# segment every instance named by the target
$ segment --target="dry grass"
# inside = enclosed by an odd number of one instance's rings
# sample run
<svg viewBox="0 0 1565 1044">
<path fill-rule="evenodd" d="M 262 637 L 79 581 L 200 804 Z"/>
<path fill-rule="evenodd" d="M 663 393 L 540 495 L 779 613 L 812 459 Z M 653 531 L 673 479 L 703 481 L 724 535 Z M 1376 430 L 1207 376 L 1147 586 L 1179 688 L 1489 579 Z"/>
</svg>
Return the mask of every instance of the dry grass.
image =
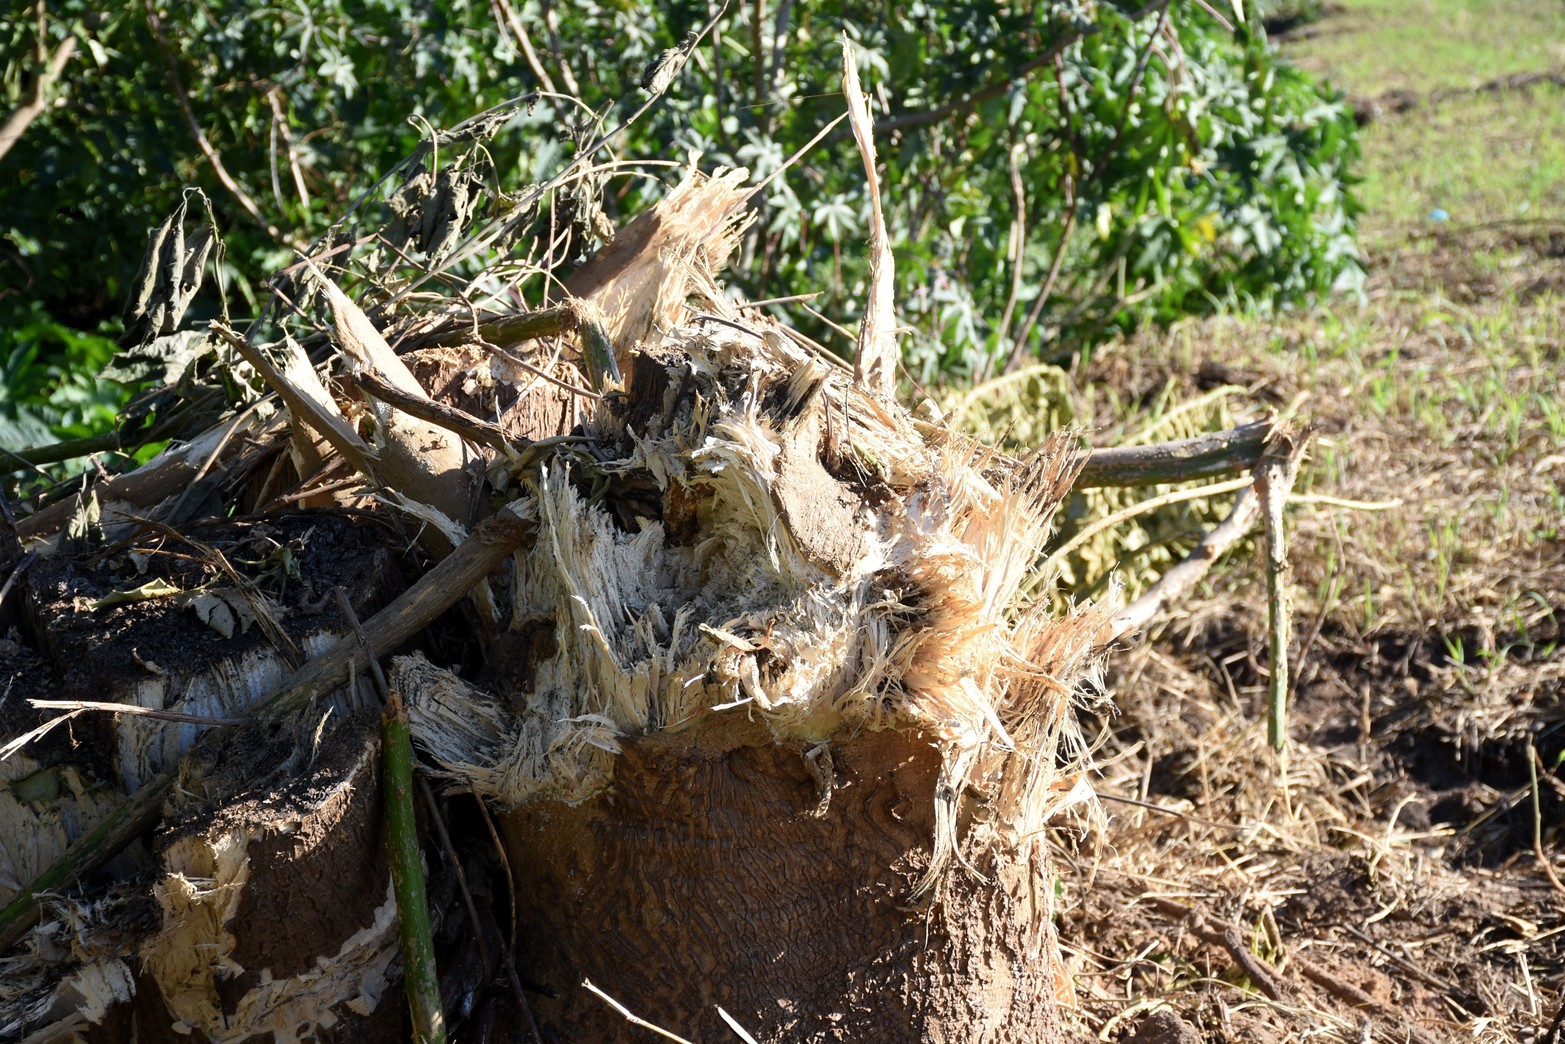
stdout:
<svg viewBox="0 0 1565 1044">
<path fill-rule="evenodd" d="M 1293 532 L 1296 679 L 1289 750 L 1280 759 L 1265 745 L 1265 581 L 1258 555 L 1241 549 L 1192 603 L 1144 644 L 1114 658 L 1108 682 L 1116 712 L 1096 721 L 1107 829 L 1057 837 L 1061 929 L 1079 992 L 1078 1031 L 1111 1041 L 1155 1007 L 1171 1006 L 1207 1040 L 1405 1040 L 1416 1030 L 1435 1040 L 1527 1041 L 1554 1016 L 1565 977 L 1565 926 L 1560 897 L 1534 850 L 1535 819 L 1544 857 L 1558 862 L 1553 825 L 1565 809 L 1565 787 L 1553 773 L 1565 750 L 1565 658 L 1558 650 L 1565 567 L 1560 530 L 1565 444 L 1558 394 L 1565 298 L 1535 289 L 1556 263 L 1538 254 L 1513 279 L 1457 302 L 1430 290 L 1472 264 L 1456 241 L 1439 251 L 1406 251 L 1377 273 L 1369 302 L 1328 315 L 1269 322 L 1219 318 L 1144 337 L 1101 355 L 1069 391 L 1077 423 L 1114 415 L 1120 431 L 1217 386 L 1246 388 L 1223 401 L 1232 412 L 1302 401 L 1322 433 L 1289 519 Z M 1244 947 L 1280 969 L 1286 999 L 1264 997 L 1226 949 L 1203 937 L 1169 900 L 1241 927 Z M 1380 1001 L 1384 1010 L 1364 1009 L 1302 974 L 1305 964 Z M 1360 512 L 1332 505 L 1328 498 L 1401 502 L 1395 510 Z"/>
<path fill-rule="evenodd" d="M 1073 1022 L 1083 1038 L 1124 1039 L 1159 1007 L 1178 1013 L 1199 1040 L 1479 1041 L 1512 1044 L 1544 1040 L 1565 999 L 1565 904 L 1557 873 L 1565 799 L 1565 657 L 1559 649 L 1565 606 L 1565 245 L 1551 137 L 1557 89 L 1421 101 L 1406 113 L 1384 115 L 1366 131 L 1371 286 L 1366 299 L 1306 317 L 1204 319 L 1111 348 L 1041 401 L 1107 441 L 1222 387 L 1229 413 L 1301 404 L 1320 432 L 1291 511 L 1295 612 L 1289 748 L 1280 759 L 1265 744 L 1265 576 L 1255 549 L 1239 549 L 1179 616 L 1112 661 L 1107 683 L 1115 711 L 1095 719 L 1107 827 L 1055 834 L 1059 926 L 1079 994 Z M 1358 94 L 1458 87 L 1516 69 L 1555 68 L 1555 37 L 1497 31 L 1543 15 L 1541 4 L 1355 1 L 1300 47 Z M 1393 511 L 1348 510 L 1326 498 L 1398 503 Z M 1145 569 L 1119 545 L 1117 562 L 1133 586 Z M 1073 504 L 1066 523 L 1079 525 L 1107 505 Z M 1225 946 L 1214 920 L 1239 930 Z M 1421 31 L 1389 32 L 1401 19 Z"/>
</svg>

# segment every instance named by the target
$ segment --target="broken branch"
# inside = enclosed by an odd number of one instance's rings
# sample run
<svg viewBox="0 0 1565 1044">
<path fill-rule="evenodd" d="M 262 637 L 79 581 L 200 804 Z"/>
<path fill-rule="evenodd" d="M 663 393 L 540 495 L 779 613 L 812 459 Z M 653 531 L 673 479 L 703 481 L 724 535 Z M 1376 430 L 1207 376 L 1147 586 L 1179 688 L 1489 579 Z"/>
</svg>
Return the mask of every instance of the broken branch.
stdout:
<svg viewBox="0 0 1565 1044">
<path fill-rule="evenodd" d="M 39 70 L 25 99 L 11 114 L 0 128 L 0 158 L 4 157 L 30 126 L 48 107 L 52 100 L 52 92 L 68 61 L 74 55 L 77 44 L 75 36 L 67 36 L 57 47 L 43 69 Z"/>
<path fill-rule="evenodd" d="M 1289 573 L 1284 534 L 1283 511 L 1303 457 L 1302 442 L 1297 443 L 1290 433 L 1281 433 L 1263 456 L 1255 471 L 1256 489 L 1261 497 L 1267 560 L 1269 638 L 1270 653 L 1268 691 L 1268 739 L 1274 750 L 1281 751 L 1285 745 L 1288 683 L 1287 647 L 1291 632 L 1287 581 Z"/>
<path fill-rule="evenodd" d="M 1115 638 L 1140 630 L 1153 618 L 1158 615 L 1169 605 L 1177 601 L 1202 580 L 1218 558 L 1251 529 L 1260 511 L 1260 501 L 1253 488 L 1246 488 L 1240 493 L 1228 515 L 1219 525 L 1206 533 L 1189 555 L 1162 575 L 1152 586 L 1114 617 L 1112 627 Z"/>
<path fill-rule="evenodd" d="M 37 898 L 40 893 L 60 891 L 71 886 L 99 869 L 135 839 L 161 819 L 163 800 L 176 780 L 177 770 L 168 770 L 151 779 L 84 838 L 73 845 L 63 857 L 18 892 L 0 912 L 0 953 L 4 953 L 21 940 L 40 919 L 41 913 Z"/>
<path fill-rule="evenodd" d="M 532 538 L 535 526 L 505 506 L 476 527 L 463 543 L 366 624 L 370 649 L 369 653 L 350 635 L 294 673 L 279 689 L 279 695 L 264 707 L 264 713 L 274 718 L 307 705 L 345 681 L 351 671 L 367 670 L 371 654 L 378 658 L 394 651 L 454 604 L 497 567 L 511 553 Z"/>
<path fill-rule="evenodd" d="M 1188 439 L 1145 446 L 1093 449 L 1075 485 L 1079 488 L 1114 487 L 1136 487 L 1234 473 L 1250 469 L 1260 457 L 1275 427 L 1271 419 L 1249 423 L 1235 428 Z"/>
<path fill-rule="evenodd" d="M 498 425 L 479 419 L 464 411 L 429 398 L 409 393 L 391 384 L 377 373 L 366 371 L 357 375 L 355 379 L 360 388 L 385 403 L 409 415 L 440 426 L 473 442 L 489 446 L 502 452 L 509 452 L 513 447 L 513 442 Z M 525 445 L 528 440 L 513 440 Z"/>
</svg>

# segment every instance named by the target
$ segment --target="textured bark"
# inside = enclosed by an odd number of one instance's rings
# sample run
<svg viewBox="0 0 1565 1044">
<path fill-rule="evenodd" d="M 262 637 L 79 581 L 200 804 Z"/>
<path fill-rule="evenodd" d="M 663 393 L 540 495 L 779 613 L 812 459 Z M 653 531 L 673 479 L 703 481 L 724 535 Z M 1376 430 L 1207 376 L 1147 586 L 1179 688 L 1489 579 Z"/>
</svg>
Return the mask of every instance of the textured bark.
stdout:
<svg viewBox="0 0 1565 1044">
<path fill-rule="evenodd" d="M 255 724 L 195 746 L 197 726 L 95 713 L 73 720 L 0 765 L 0 866 L 8 878 L 29 881 L 125 802 L 149 796 L 168 829 L 123 853 L 80 890 L 67 920 L 55 898 L 45 903 L 40 939 L 71 930 L 70 948 L 20 947 L 0 985 L 0 1038 L 8 1026 L 90 1033 L 91 1040 L 241 1040 L 251 1031 L 316 1029 L 317 1039 L 379 1041 L 400 1036 L 394 913 L 382 845 L 377 731 L 347 720 L 350 700 L 338 699 L 326 719 L 316 714 L 295 728 Z M 9 739 L 59 712 L 27 709 L 25 699 L 84 697 L 229 720 L 247 714 L 289 668 L 258 625 L 225 638 L 190 610 L 166 598 L 91 609 L 95 599 L 146 581 L 132 560 L 58 556 L 39 561 L 24 580 L 21 621 L 37 652 L 14 640 L 0 660 L 0 678 L 16 696 L 0 709 L 0 734 Z M 277 515 L 261 528 L 234 526 L 202 533 L 248 572 L 265 570 L 264 551 L 287 544 L 310 583 L 289 584 L 274 603 L 287 641 L 308 654 L 329 643 L 342 622 L 316 591 L 340 585 L 365 617 L 392 593 L 399 576 L 385 530 L 333 514 Z M 193 590 L 206 575 L 193 555 L 153 555 L 147 570 Z M 96 987 L 97 1004 L 77 1001 L 76 979 Z M 20 795 L 7 785 L 32 781 Z"/>
<path fill-rule="evenodd" d="M 362 721 L 341 727 L 325 740 L 314 764 L 286 785 L 255 791 L 194 820 L 157 843 L 160 874 L 152 889 L 158 909 L 150 914 L 156 926 L 124 960 L 135 969 L 135 997 L 111 1010 L 88 1036 L 91 1041 L 156 1040 L 241 1041 L 255 1034 L 309 1032 L 318 1040 L 354 1044 L 405 1038 L 407 1017 L 398 1003 L 395 922 L 383 909 L 390 901 L 381 819 L 377 734 L 372 724 Z M 238 744 L 240 760 L 275 761 L 289 744 Z"/>
<path fill-rule="evenodd" d="M 708 719 L 690 731 L 628 742 L 609 792 L 576 808 L 546 802 L 519 809 L 505 819 L 525 935 L 519 956 L 522 974 L 554 990 L 559 999 L 533 1001 L 545 1038 L 552 1041 L 640 1041 L 648 1037 L 579 986 L 586 978 L 643 1018 L 693 1040 L 730 1039 L 715 1006 L 721 1006 L 760 1041 L 1046 1041 L 1061 1040 L 1044 875 L 994 848 L 969 853 L 992 884 L 959 867 L 929 910 L 903 909 L 913 885 L 928 864 L 940 759 L 928 736 L 913 731 L 868 733 L 832 745 L 835 781 L 824 815 L 814 815 L 823 794 L 802 747 L 775 744 L 765 730 L 736 717 Z M 984 825 L 967 823 L 969 839 L 986 836 Z"/>
</svg>

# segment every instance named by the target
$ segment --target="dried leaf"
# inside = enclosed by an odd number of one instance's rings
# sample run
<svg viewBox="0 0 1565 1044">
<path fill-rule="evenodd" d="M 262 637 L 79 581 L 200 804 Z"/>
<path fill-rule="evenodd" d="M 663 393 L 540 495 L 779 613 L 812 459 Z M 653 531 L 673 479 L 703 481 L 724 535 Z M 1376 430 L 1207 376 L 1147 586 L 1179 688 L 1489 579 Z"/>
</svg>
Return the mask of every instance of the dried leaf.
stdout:
<svg viewBox="0 0 1565 1044">
<path fill-rule="evenodd" d="M 95 488 L 86 492 L 84 497 L 79 497 L 78 502 L 67 523 L 63 534 L 62 549 L 68 552 L 90 549 L 99 545 L 104 538 L 102 523 L 102 510 Z"/>
<path fill-rule="evenodd" d="M 684 66 L 691 52 L 686 46 L 665 49 L 646 67 L 639 82 L 640 88 L 652 96 L 660 95 L 667 91 Z"/>
<path fill-rule="evenodd" d="M 61 770 L 59 766 L 50 766 L 10 783 L 8 788 L 18 801 L 54 802 L 59 799 L 62 791 Z"/>
<path fill-rule="evenodd" d="M 183 221 L 184 203 L 179 209 L 164 220 L 153 233 L 121 317 L 126 331 L 121 344 L 142 343 L 143 321 L 152 309 L 154 292 L 158 281 L 159 267 L 165 242 L 176 221 Z"/>
<path fill-rule="evenodd" d="M 218 243 L 214 216 L 208 199 L 199 189 L 188 190 L 179 206 L 155 231 L 122 314 L 125 331 L 120 340 L 122 347 L 143 346 L 153 339 L 175 331 L 200 287 L 207 262 Z M 187 240 L 184 227 L 192 194 L 199 199 L 206 211 L 207 221 Z"/>
<path fill-rule="evenodd" d="M 180 600 L 183 604 L 192 609 L 200 620 L 225 638 L 232 638 L 237 627 L 240 634 L 246 633 L 256 619 L 254 611 L 243 593 L 231 588 L 222 588 L 192 594 Z"/>
<path fill-rule="evenodd" d="M 427 254 L 431 265 L 437 264 L 451 253 L 460 242 L 483 196 L 484 179 L 474 170 L 454 164 L 445 169 L 436 181 L 433 192 L 422 203 L 418 222 L 413 231 L 416 238 L 412 244 Z"/>
<path fill-rule="evenodd" d="M 155 600 L 181 594 L 183 590 L 163 579 L 157 578 L 134 588 L 112 592 L 90 603 L 88 609 L 93 612 L 119 605 Z"/>
<path fill-rule="evenodd" d="M 158 337 L 141 346 L 120 352 L 99 375 L 102 379 L 137 385 L 150 380 L 161 386 L 178 385 L 196 362 L 212 354 L 217 346 L 205 328 L 177 332 Z"/>
</svg>

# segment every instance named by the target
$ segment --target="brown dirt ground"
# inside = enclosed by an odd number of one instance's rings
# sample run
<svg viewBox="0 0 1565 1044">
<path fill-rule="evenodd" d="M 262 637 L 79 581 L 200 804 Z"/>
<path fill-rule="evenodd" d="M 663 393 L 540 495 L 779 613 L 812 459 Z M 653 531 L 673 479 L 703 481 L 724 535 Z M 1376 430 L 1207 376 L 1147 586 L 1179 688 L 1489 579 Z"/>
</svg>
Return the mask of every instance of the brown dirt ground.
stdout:
<svg viewBox="0 0 1565 1044">
<path fill-rule="evenodd" d="M 1265 744 L 1266 620 L 1264 571 L 1242 552 L 1144 643 L 1114 656 L 1106 686 L 1113 706 L 1087 718 L 1099 731 L 1100 786 L 1109 826 L 1057 834 L 1058 920 L 1077 988 L 1076 1026 L 1084 1039 L 1177 1043 L 1277 1040 L 1555 1042 L 1565 979 L 1565 894 L 1559 826 L 1565 813 L 1565 656 L 1559 648 L 1565 580 L 1559 492 L 1565 480 L 1560 433 L 1546 423 L 1565 345 L 1565 272 L 1556 229 L 1509 239 L 1523 259 L 1502 281 L 1473 271 L 1471 233 L 1417 244 L 1374 265 L 1368 304 L 1330 316 L 1265 324 L 1212 320 L 1136 340 L 1098 357 L 1080 384 L 1107 379 L 1123 400 L 1169 384 L 1190 395 L 1215 381 L 1245 385 L 1257 407 L 1309 394 L 1304 411 L 1321 425 L 1308 493 L 1400 504 L 1391 511 L 1355 512 L 1317 503 L 1294 508 L 1294 685 L 1288 750 L 1279 758 Z M 1518 422 L 1503 431 L 1485 402 L 1458 404 L 1486 364 L 1498 374 L 1497 409 L 1525 399 Z M 1276 999 L 1268 998 L 1212 929 L 1232 923 L 1240 949 L 1277 971 Z M 1380 411 L 1366 405 L 1377 373 L 1393 388 L 1428 390 Z M 1494 352 L 1493 332 L 1515 340 Z M 1430 319 L 1431 299 L 1451 315 Z"/>
</svg>

